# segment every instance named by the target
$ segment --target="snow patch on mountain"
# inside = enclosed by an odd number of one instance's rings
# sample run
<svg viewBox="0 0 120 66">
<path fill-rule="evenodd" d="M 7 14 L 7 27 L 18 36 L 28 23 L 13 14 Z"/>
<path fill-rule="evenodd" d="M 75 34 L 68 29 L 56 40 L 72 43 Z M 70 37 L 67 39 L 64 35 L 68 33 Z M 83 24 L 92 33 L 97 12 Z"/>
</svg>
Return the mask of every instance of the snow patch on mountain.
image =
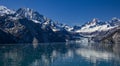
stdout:
<svg viewBox="0 0 120 66">
<path fill-rule="evenodd" d="M 118 27 L 118 25 L 116 23 L 118 21 L 119 24 L 120 21 L 117 20 L 115 19 L 111 21 L 113 22 L 101 22 L 101 21 L 97 19 L 93 19 L 92 21 L 80 27 L 82 28 L 75 30 L 75 32 L 80 33 L 90 33 L 98 31 L 99 32 L 103 31 L 107 31 L 116 27 Z M 115 24 L 114 26 L 112 23 L 115 23 Z"/>
<path fill-rule="evenodd" d="M 75 31 L 78 32 L 85 32 L 89 33 L 99 31 L 106 31 L 116 27 L 118 26 L 115 26 L 111 27 L 113 26 L 108 27 L 108 25 L 99 25 L 101 26 L 96 26 L 92 28 L 90 28 L 87 26 L 88 27 L 84 27 L 80 30 Z"/>
<path fill-rule="evenodd" d="M 40 23 L 41 25 L 40 21 L 35 20 L 31 20 L 35 23 Z"/>
<path fill-rule="evenodd" d="M 21 18 L 26 18 L 35 22 L 36 23 L 41 22 L 45 22 L 46 21 L 46 17 L 40 14 L 32 9 L 28 8 L 21 8 L 17 10 L 16 13 L 16 17 Z"/>
<path fill-rule="evenodd" d="M 11 10 L 4 6 L 0 6 L 0 16 L 4 16 L 6 14 L 14 14 L 16 12 L 12 10 Z"/>
</svg>

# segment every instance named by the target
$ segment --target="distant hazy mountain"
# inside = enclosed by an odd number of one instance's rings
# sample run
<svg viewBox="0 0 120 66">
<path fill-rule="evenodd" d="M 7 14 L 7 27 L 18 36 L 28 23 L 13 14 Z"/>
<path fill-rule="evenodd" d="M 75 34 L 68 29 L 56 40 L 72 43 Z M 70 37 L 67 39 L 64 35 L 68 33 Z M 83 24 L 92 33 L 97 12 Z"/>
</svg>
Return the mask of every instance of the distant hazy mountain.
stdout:
<svg viewBox="0 0 120 66">
<path fill-rule="evenodd" d="M 120 25 L 120 19 L 119 19 L 115 17 L 113 18 L 111 19 L 113 20 L 102 22 L 104 21 L 101 21 L 97 19 L 96 18 L 89 22 L 81 26 L 77 26 L 79 27 L 75 26 L 73 31 L 87 37 L 96 42 L 98 42 L 102 40 L 103 40 L 103 38 L 110 36 L 112 35 L 110 34 L 113 34 L 117 29 Z"/>
<path fill-rule="evenodd" d="M 107 31 L 114 28 L 119 26 L 120 20 L 120 19 L 114 18 L 110 21 L 106 22 L 103 22 L 95 18 L 92 20 L 92 21 L 85 24 L 80 27 L 80 29 L 74 29 L 75 32 L 80 33 L 91 33 L 96 32 Z"/>
</svg>

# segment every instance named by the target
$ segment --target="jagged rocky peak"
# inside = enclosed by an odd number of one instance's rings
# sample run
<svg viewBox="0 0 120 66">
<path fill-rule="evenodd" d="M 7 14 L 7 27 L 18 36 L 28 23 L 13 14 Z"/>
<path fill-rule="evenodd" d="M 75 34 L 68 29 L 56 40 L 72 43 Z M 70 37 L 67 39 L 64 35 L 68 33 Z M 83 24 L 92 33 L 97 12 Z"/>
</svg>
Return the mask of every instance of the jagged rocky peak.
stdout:
<svg viewBox="0 0 120 66">
<path fill-rule="evenodd" d="M 112 20 L 112 22 L 120 21 L 120 19 L 116 17 L 113 17 Z"/>
<path fill-rule="evenodd" d="M 36 22 L 38 21 L 39 22 L 45 22 L 47 18 L 44 16 L 38 13 L 39 12 L 32 10 L 34 9 L 26 8 L 21 8 L 17 10 L 16 13 L 16 17 L 20 17 L 25 18 L 32 20 Z"/>
<path fill-rule="evenodd" d="M 94 22 L 98 22 L 100 21 L 96 18 L 95 18 L 91 21 Z"/>
<path fill-rule="evenodd" d="M 109 21 L 107 22 L 112 26 L 119 26 L 120 24 L 120 19 L 116 17 L 114 17 Z"/>
<path fill-rule="evenodd" d="M 6 14 L 14 14 L 16 12 L 12 10 L 7 8 L 8 7 L 2 6 L 0 6 L 0 16 L 4 16 Z"/>
<path fill-rule="evenodd" d="M 31 14 L 36 11 L 32 10 L 34 9 L 26 8 L 19 8 L 17 11 L 17 13 L 21 13 L 22 14 L 27 13 Z"/>
<path fill-rule="evenodd" d="M 96 24 L 100 22 L 97 18 L 95 18 L 90 22 L 87 24 Z"/>
<path fill-rule="evenodd" d="M 73 25 L 73 30 L 71 31 L 74 31 L 80 29 L 81 29 L 82 26 L 80 25 L 75 25 L 74 27 Z"/>
<path fill-rule="evenodd" d="M 2 6 L 0 6 L 0 10 L 6 10 L 7 8 L 8 7 Z"/>
<path fill-rule="evenodd" d="M 99 20 L 96 18 L 93 19 L 89 22 L 85 23 L 87 24 L 82 25 L 81 29 L 83 27 L 89 27 L 99 25 L 100 22 L 101 24 L 100 20 Z"/>
<path fill-rule="evenodd" d="M 105 22 L 104 21 L 103 22 L 99 20 L 97 18 L 94 18 L 91 22 L 87 23 L 80 28 L 80 29 L 76 30 L 76 32 L 79 32 L 79 33 L 82 32 L 82 33 L 96 33 L 96 32 L 107 31 L 110 30 L 116 27 L 117 24 L 116 24 L 116 21 L 115 24 L 112 22 L 111 23 Z M 114 25 L 113 24 L 114 24 Z M 113 25 L 113 26 L 112 26 Z"/>
</svg>

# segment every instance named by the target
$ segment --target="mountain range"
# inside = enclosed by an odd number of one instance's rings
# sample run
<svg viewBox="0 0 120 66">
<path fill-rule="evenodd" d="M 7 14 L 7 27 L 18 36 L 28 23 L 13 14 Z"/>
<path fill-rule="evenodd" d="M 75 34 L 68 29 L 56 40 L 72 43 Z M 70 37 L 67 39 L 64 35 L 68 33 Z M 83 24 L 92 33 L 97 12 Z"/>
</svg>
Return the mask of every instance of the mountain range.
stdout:
<svg viewBox="0 0 120 66">
<path fill-rule="evenodd" d="M 119 32 L 120 19 L 115 17 L 111 20 L 109 21 L 101 21 L 96 18 L 95 18 L 91 21 L 84 24 L 85 25 L 77 26 L 72 26 L 72 27 L 68 25 L 57 22 L 42 15 L 36 11 L 32 9 L 28 8 L 20 8 L 17 10 L 8 9 L 8 8 L 4 6 L 0 6 L 0 43 L 19 43 L 41 43 L 58 42 L 75 41 L 83 41 L 87 39 L 88 40 L 96 42 L 100 42 L 115 43 L 116 41 L 119 42 L 119 37 L 116 37 L 120 35 Z M 115 39 L 117 40 L 112 40 Z"/>
</svg>

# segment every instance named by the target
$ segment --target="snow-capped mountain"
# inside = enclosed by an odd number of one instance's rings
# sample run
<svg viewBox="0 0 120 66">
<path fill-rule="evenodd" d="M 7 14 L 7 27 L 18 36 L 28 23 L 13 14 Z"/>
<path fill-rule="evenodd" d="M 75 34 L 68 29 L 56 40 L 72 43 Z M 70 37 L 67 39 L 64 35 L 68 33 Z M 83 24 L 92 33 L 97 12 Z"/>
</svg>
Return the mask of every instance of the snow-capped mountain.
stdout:
<svg viewBox="0 0 120 66">
<path fill-rule="evenodd" d="M 69 33 L 70 30 L 72 30 L 72 27 L 70 27 L 67 25 L 57 22 L 54 21 L 44 16 L 33 10 L 29 8 L 21 8 L 15 11 L 12 10 L 2 6 L 1 7 L 0 15 L 3 15 L 1 16 L 0 17 L 0 35 L 1 33 L 0 37 L 2 41 L 0 41 L 0 43 L 33 43 L 50 42 L 66 42 L 64 41 L 68 40 L 72 38 L 72 33 Z M 8 37 L 10 38 L 7 38 Z M 7 41 L 9 42 L 6 42 Z"/>
<path fill-rule="evenodd" d="M 34 23 L 38 23 L 42 25 L 44 29 L 45 26 L 51 26 L 51 29 L 56 32 L 57 31 L 66 30 L 67 31 L 71 31 L 73 28 L 65 24 L 60 23 L 56 22 L 55 22 L 52 20 L 40 14 L 36 11 L 32 9 L 28 8 L 19 8 L 18 10 L 14 11 L 10 9 L 8 9 L 8 8 L 4 6 L 0 6 L 0 14 L 2 15 L 11 14 L 15 16 L 10 16 L 9 19 L 15 20 L 23 18 L 26 18 L 33 21 Z"/>
<path fill-rule="evenodd" d="M 108 22 L 111 26 L 115 26 L 118 25 L 119 27 L 120 23 L 120 19 L 115 17 L 113 17 L 112 20 L 108 21 Z"/>
<path fill-rule="evenodd" d="M 11 10 L 4 6 L 0 6 L 0 16 L 4 16 L 6 14 L 14 14 L 16 12 L 13 10 Z"/>
<path fill-rule="evenodd" d="M 21 8 L 17 10 L 8 9 L 8 8 L 4 6 L 0 6 L 0 37 L 3 42 L 0 41 L 0 43 L 4 43 L 7 39 L 9 43 L 15 43 L 13 42 L 20 43 L 32 43 L 49 42 L 63 42 L 71 40 L 77 40 L 75 39 L 81 40 L 85 38 L 85 40 L 89 38 L 90 37 L 97 39 L 102 39 L 102 38 L 111 34 L 116 31 L 113 30 L 116 29 L 120 24 L 120 19 L 116 18 L 113 18 L 112 20 L 104 22 L 99 20 L 95 18 L 91 21 L 81 26 L 76 26 L 72 27 L 66 24 L 63 24 L 48 18 L 40 14 L 32 9 L 28 8 Z M 5 37 L 9 37 L 9 39 L 7 38 Z"/>
<path fill-rule="evenodd" d="M 28 8 L 21 8 L 17 10 L 15 14 L 16 16 L 16 17 L 20 18 L 24 18 L 23 17 L 28 19 L 31 20 L 32 20 L 36 23 L 45 22 L 47 18 L 44 16 L 40 14 L 32 9 Z"/>
<path fill-rule="evenodd" d="M 84 25 L 82 25 L 80 29 L 75 30 L 75 32 L 80 33 L 91 33 L 96 32 L 107 31 L 114 28 L 118 26 L 118 24 L 116 24 L 117 22 L 120 23 L 119 19 L 112 19 L 112 20 L 107 22 L 103 22 L 95 18 L 90 22 L 89 22 Z M 113 23 L 114 23 L 114 24 L 113 25 Z"/>
</svg>

